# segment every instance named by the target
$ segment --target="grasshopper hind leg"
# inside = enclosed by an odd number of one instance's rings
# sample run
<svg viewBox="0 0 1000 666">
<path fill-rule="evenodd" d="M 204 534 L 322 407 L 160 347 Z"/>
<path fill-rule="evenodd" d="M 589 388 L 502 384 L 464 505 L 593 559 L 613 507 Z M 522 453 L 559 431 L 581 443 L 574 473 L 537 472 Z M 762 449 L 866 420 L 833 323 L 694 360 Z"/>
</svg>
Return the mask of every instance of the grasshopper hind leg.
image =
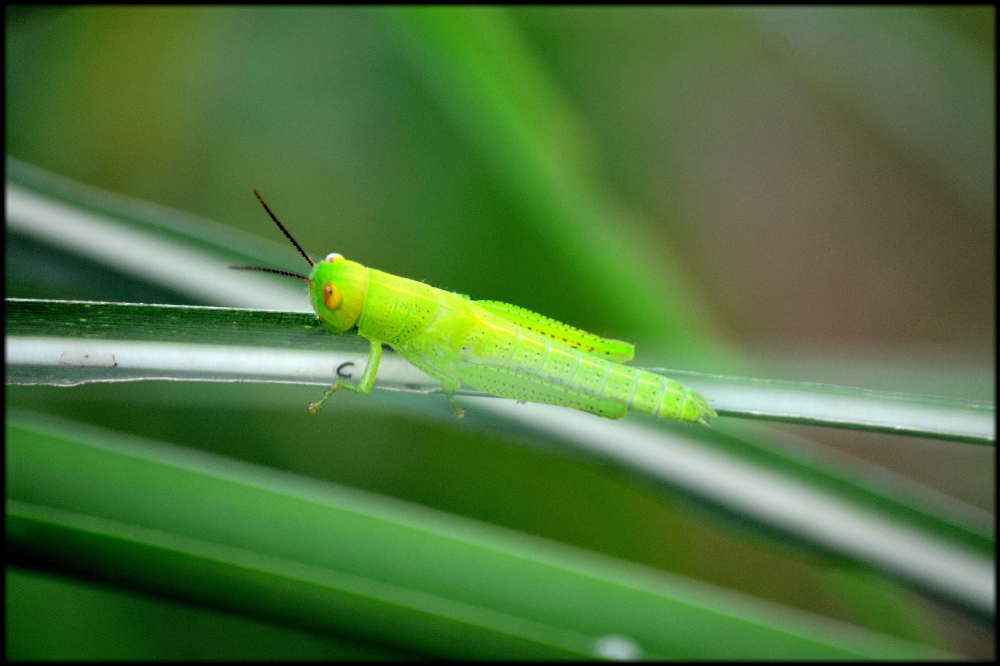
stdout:
<svg viewBox="0 0 1000 666">
<path fill-rule="evenodd" d="M 526 372 L 501 367 L 480 365 L 467 365 L 456 370 L 462 381 L 474 388 L 499 397 L 511 398 L 519 402 L 532 402 L 564 406 L 588 412 L 605 418 L 616 419 L 624 417 L 627 412 L 627 404 L 623 401 L 611 398 L 597 397 L 578 390 L 555 384 Z"/>
<path fill-rule="evenodd" d="M 429 361 L 424 357 L 411 354 L 403 354 L 405 359 L 414 366 L 442 384 L 443 391 L 452 406 L 453 412 L 456 418 L 462 418 L 464 415 L 464 411 L 458 404 L 454 398 L 454 392 L 461 387 L 461 381 L 455 376 L 443 370 Z"/>
</svg>

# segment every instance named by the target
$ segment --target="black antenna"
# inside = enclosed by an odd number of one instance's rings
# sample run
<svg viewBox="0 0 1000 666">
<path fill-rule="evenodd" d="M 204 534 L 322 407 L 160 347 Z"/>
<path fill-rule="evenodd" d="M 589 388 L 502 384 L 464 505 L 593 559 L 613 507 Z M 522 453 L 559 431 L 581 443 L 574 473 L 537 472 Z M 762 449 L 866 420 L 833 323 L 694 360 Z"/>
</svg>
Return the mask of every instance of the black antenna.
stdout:
<svg viewBox="0 0 1000 666">
<path fill-rule="evenodd" d="M 228 268 L 242 270 L 253 270 L 263 272 L 271 273 L 303 280 L 307 283 L 311 284 L 311 280 L 306 276 L 291 272 L 272 268 L 248 265 L 239 265 L 231 264 Z"/>
<path fill-rule="evenodd" d="M 253 192 L 271 218 L 286 237 L 300 253 L 312 268 L 314 263 L 303 250 L 301 247 L 275 216 L 268 205 L 256 189 L 254 187 Z M 228 268 L 240 270 L 251 270 L 275 274 L 290 277 L 304 281 L 311 285 L 310 277 L 288 271 L 259 266 L 231 264 Z"/>
<path fill-rule="evenodd" d="M 300 253 L 311 267 L 313 267 L 314 263 L 308 256 L 301 247 L 275 216 L 268 205 L 256 189 L 254 187 L 252 191 L 269 215 L 286 237 Z"/>
</svg>

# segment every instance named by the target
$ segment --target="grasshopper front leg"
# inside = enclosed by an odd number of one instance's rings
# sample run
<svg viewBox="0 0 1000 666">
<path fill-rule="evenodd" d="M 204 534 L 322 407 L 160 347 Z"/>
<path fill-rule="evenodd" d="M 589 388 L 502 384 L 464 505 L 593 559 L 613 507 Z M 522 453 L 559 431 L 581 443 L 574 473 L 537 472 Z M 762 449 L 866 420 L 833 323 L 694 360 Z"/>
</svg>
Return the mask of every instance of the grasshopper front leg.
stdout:
<svg viewBox="0 0 1000 666">
<path fill-rule="evenodd" d="M 313 414 L 317 413 L 328 398 L 342 387 L 360 394 L 368 394 L 372 389 L 382 353 L 381 343 L 373 340 L 370 343 L 370 353 L 365 369 L 357 385 L 351 383 L 344 379 L 339 379 L 329 387 L 320 400 L 310 404 L 306 409 Z"/>
</svg>

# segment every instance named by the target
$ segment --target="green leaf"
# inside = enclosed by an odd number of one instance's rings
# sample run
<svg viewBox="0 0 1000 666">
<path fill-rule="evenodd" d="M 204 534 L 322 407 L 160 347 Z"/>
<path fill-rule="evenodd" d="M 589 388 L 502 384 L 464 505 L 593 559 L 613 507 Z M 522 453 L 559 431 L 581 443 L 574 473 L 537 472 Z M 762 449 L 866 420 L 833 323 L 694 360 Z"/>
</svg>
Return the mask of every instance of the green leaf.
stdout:
<svg viewBox="0 0 1000 666">
<path fill-rule="evenodd" d="M 965 401 L 932 396 L 904 394 L 825 384 L 720 376 L 663 369 L 654 369 L 691 385 L 707 396 L 712 396 L 711 403 L 720 414 L 747 417 L 764 420 L 917 436 L 990 445 L 995 444 L 995 404 L 976 401 Z"/>
<path fill-rule="evenodd" d="M 814 618 L 789 620 L 782 611 L 703 585 L 395 501 L 154 442 L 137 441 L 98 431 L 67 430 L 54 421 L 18 413 L 8 423 L 7 540 L 26 556 L 120 583 L 336 635 L 345 635 L 436 657 L 500 659 L 615 656 L 633 658 L 909 658 L 933 656 L 925 648 Z"/>
<path fill-rule="evenodd" d="M 7 383 L 69 385 L 95 381 L 120 381 L 124 379 L 200 379 L 204 381 L 256 381 L 328 385 L 349 363 L 358 375 L 367 357 L 367 343 L 354 334 L 329 336 L 313 315 L 218 308 L 7 299 Z M 725 377 L 664 369 L 652 370 L 679 379 L 701 392 L 721 415 L 912 435 L 986 444 L 995 443 L 995 405 L 810 383 Z M 427 393 L 440 391 L 437 383 L 393 354 L 388 354 L 378 373 L 379 387 Z M 459 395 L 485 395 L 478 391 L 462 388 Z"/>
</svg>

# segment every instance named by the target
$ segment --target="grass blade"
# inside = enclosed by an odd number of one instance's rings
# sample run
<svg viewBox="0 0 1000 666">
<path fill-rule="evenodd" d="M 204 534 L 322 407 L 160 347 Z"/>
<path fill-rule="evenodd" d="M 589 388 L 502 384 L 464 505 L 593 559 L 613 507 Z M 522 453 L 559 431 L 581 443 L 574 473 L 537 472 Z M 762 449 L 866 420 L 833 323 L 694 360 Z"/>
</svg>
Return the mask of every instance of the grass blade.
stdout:
<svg viewBox="0 0 1000 666">
<path fill-rule="evenodd" d="M 127 440 L 97 431 L 69 434 L 55 422 L 17 413 L 8 423 L 8 539 L 25 554 L 108 579 L 325 632 L 350 635 L 428 655 L 467 658 L 541 658 L 605 656 L 612 636 L 619 651 L 627 645 L 632 657 L 659 658 L 847 658 L 908 658 L 932 656 L 925 648 L 816 618 L 800 624 L 774 609 L 717 590 L 410 505 L 153 442 Z"/>
</svg>

